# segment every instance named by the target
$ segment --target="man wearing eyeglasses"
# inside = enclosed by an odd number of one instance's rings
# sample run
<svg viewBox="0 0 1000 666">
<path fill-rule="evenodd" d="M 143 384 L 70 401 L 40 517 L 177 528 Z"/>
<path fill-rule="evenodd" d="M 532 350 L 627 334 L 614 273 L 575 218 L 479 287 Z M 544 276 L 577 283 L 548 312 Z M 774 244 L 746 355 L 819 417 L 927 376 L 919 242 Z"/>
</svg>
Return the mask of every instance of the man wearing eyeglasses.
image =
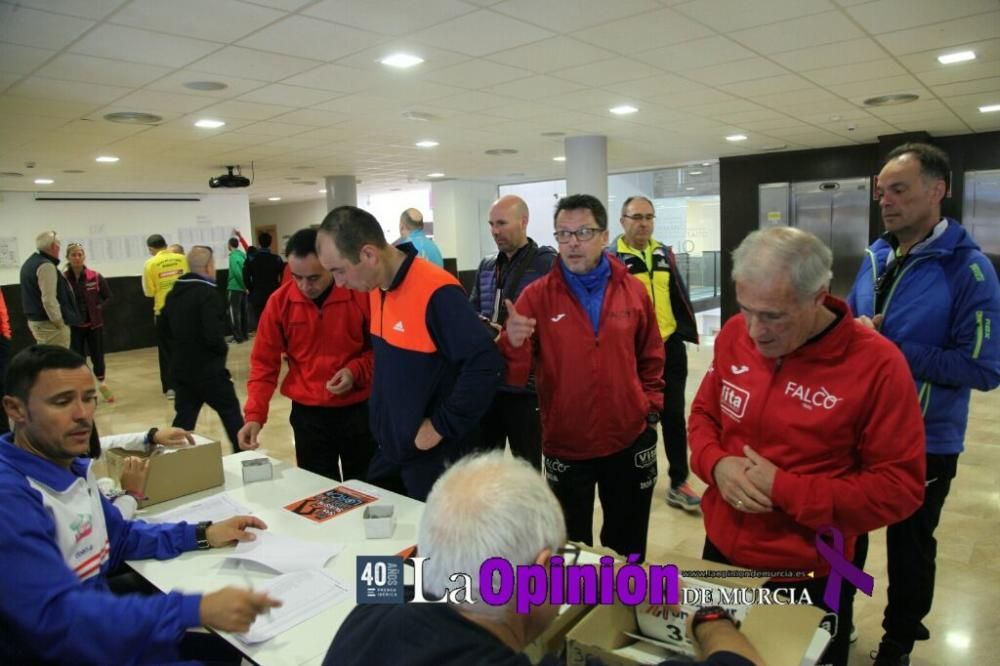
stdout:
<svg viewBox="0 0 1000 666">
<path fill-rule="evenodd" d="M 515 301 L 525 287 L 548 273 L 558 255 L 553 247 L 539 245 L 527 235 L 529 211 L 526 203 L 519 196 L 507 195 L 498 199 L 489 210 L 488 225 L 499 252 L 482 260 L 477 271 L 469 299 L 495 338 L 499 334 L 508 315 L 504 302 L 505 298 Z M 541 466 L 541 425 L 538 412 L 538 399 L 532 379 L 526 387 L 500 386 L 489 409 L 480 422 L 481 448 L 502 450 L 508 439 L 512 453 L 530 462 L 538 470 Z"/>
<path fill-rule="evenodd" d="M 644 559 L 652 493 L 656 478 L 656 433 L 652 426 L 662 408 L 664 350 L 651 300 L 640 282 L 631 277 L 622 263 L 610 260 L 605 250 L 608 238 L 606 209 L 594 196 L 580 194 L 561 198 L 555 213 L 555 234 L 561 258 L 545 277 L 529 285 L 514 304 L 506 300 L 509 316 L 499 344 L 507 362 L 507 383 L 523 386 L 535 369 L 542 422 L 542 442 L 546 477 L 564 511 L 570 540 L 591 544 L 595 485 L 605 514 L 600 543 L 624 555 L 637 554 Z"/>
<path fill-rule="evenodd" d="M 216 273 L 212 248 L 198 245 L 192 248 L 185 260 L 191 271 L 184 274 L 173 284 L 157 322 L 158 337 L 166 345 L 170 358 L 169 372 L 175 387 L 175 417 L 171 425 L 193 431 L 203 404 L 208 404 L 220 417 L 234 452 L 239 452 L 238 434 L 244 423 L 242 412 L 226 363 L 228 345 L 225 340 L 225 304 L 215 282 Z"/>
<path fill-rule="evenodd" d="M 611 245 L 610 250 L 645 287 L 652 301 L 659 330 L 664 342 L 666 360 L 663 371 L 664 387 L 664 406 L 659 415 L 667 461 L 670 484 L 665 498 L 668 505 L 690 511 L 698 511 L 701 499 L 688 485 L 687 437 L 685 419 L 685 387 L 687 375 L 687 355 L 685 342 L 698 343 L 698 332 L 688 292 L 678 269 L 672 249 L 652 237 L 655 221 L 655 211 L 652 202 L 644 196 L 632 196 L 625 200 L 620 218 L 624 231 Z"/>
</svg>

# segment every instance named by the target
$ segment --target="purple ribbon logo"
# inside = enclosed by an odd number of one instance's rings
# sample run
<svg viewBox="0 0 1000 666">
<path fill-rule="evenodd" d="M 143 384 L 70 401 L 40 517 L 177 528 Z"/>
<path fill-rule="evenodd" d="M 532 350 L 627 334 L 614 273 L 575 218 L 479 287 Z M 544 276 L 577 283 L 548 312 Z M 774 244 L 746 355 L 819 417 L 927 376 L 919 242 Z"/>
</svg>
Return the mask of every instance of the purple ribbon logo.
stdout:
<svg viewBox="0 0 1000 666">
<path fill-rule="evenodd" d="M 844 555 L 844 538 L 842 532 L 837 528 L 831 525 L 826 525 L 817 530 L 815 542 L 818 553 L 831 565 L 831 570 L 823 597 L 825 604 L 835 612 L 839 613 L 840 594 L 844 578 L 856 588 L 871 598 L 874 588 L 874 578 L 848 561 Z M 832 546 L 823 539 L 824 535 L 829 536 L 833 542 Z"/>
</svg>

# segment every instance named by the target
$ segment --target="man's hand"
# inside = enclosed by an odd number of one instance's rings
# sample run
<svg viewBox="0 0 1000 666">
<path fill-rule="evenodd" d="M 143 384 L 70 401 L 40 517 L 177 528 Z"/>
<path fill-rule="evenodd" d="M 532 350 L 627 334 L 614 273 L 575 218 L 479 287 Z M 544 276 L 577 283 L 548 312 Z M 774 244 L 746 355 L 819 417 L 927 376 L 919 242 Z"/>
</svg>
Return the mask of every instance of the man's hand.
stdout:
<svg viewBox="0 0 1000 666">
<path fill-rule="evenodd" d="M 750 513 L 762 513 L 771 511 L 772 505 L 769 496 L 761 491 L 747 476 L 747 469 L 752 463 L 746 458 L 735 456 L 725 456 L 716 464 L 712 474 L 724 500 L 739 511 Z"/>
<path fill-rule="evenodd" d="M 248 528 L 267 529 L 267 525 L 261 519 L 251 516 L 239 515 L 210 525 L 206 530 L 205 535 L 209 544 L 213 549 L 228 545 L 237 541 L 252 541 L 256 539 L 256 535 L 246 530 Z"/>
<path fill-rule="evenodd" d="M 438 445 L 443 438 L 436 430 L 433 426 L 429 418 L 425 418 L 418 429 L 415 439 L 415 445 L 420 450 L 429 450 Z"/>
<path fill-rule="evenodd" d="M 170 448 L 174 448 L 188 446 L 193 446 L 195 442 L 192 434 L 182 428 L 172 427 L 158 428 L 153 438 L 155 444 Z"/>
<path fill-rule="evenodd" d="M 267 596 L 267 594 L 231 587 L 227 587 L 215 592 L 203 595 L 199 606 L 200 620 L 203 626 L 225 631 L 243 633 L 249 630 L 258 614 L 266 612 L 271 608 L 281 606 L 282 602 Z"/>
<path fill-rule="evenodd" d="M 262 428 L 262 424 L 255 421 L 247 421 L 239 431 L 237 437 L 239 446 L 243 450 L 253 450 L 259 447 L 258 436 Z"/>
<path fill-rule="evenodd" d="M 149 469 L 150 459 L 133 456 L 129 456 L 124 459 L 122 467 L 122 471 L 120 480 L 121 486 L 125 491 L 143 498 L 145 485 Z"/>
<path fill-rule="evenodd" d="M 856 321 L 868 328 L 878 331 L 880 330 L 884 317 L 884 315 L 880 313 L 870 318 L 863 315 L 856 318 Z"/>
<path fill-rule="evenodd" d="M 761 456 L 748 446 L 744 446 L 744 453 L 753 464 L 746 469 L 746 477 L 752 482 L 754 486 L 769 498 L 773 495 L 773 485 L 778 468 L 768 460 Z"/>
<path fill-rule="evenodd" d="M 340 396 L 347 393 L 353 388 L 355 379 L 351 370 L 345 367 L 337 371 L 327 383 L 326 388 L 331 394 Z"/>
<path fill-rule="evenodd" d="M 534 333 L 536 320 L 518 313 L 513 303 L 510 299 L 505 299 L 505 304 L 508 312 L 508 316 L 505 326 L 508 340 L 513 347 L 518 348 Z"/>
</svg>

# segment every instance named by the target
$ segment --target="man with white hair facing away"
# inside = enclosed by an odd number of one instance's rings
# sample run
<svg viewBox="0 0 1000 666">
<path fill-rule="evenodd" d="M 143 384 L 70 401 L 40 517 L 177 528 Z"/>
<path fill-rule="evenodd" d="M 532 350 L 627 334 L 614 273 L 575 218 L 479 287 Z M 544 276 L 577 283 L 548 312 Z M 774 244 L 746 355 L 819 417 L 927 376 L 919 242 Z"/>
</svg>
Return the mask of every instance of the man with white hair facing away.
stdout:
<svg viewBox="0 0 1000 666">
<path fill-rule="evenodd" d="M 713 363 L 700 385 L 689 419 L 692 470 L 709 485 L 702 502 L 706 531 L 703 558 L 750 569 L 786 572 L 815 572 L 815 577 L 773 579 L 764 586 L 807 590 L 813 603 L 837 614 L 826 619 L 833 638 L 821 663 L 847 664 L 853 597 L 851 584 L 836 585 L 836 579 L 852 556 L 857 536 L 903 519 L 920 507 L 924 492 L 924 434 L 916 391 L 903 355 L 890 341 L 855 320 L 845 302 L 828 294 L 833 254 L 817 237 L 796 228 L 776 227 L 751 233 L 733 253 L 733 278 L 741 316 L 730 317 L 716 340 Z M 839 601 L 823 602 L 830 579 L 839 593 Z M 832 536 L 832 547 L 819 537 Z"/>
<path fill-rule="evenodd" d="M 36 252 L 25 261 L 20 270 L 21 297 L 24 314 L 33 337 L 39 344 L 51 344 L 69 348 L 71 339 L 71 327 L 82 323 L 82 318 L 77 310 L 76 301 L 69 283 L 58 269 L 60 242 L 55 231 L 44 231 L 36 237 Z"/>
<path fill-rule="evenodd" d="M 530 666 L 531 662 L 521 651 L 552 623 L 560 607 L 546 604 L 531 607 L 528 613 L 516 613 L 513 599 L 507 605 L 495 606 L 481 602 L 478 585 L 480 565 L 490 558 L 501 557 L 516 566 L 537 564 L 547 568 L 553 555 L 563 555 L 566 535 L 561 506 L 544 480 L 528 462 L 495 452 L 461 458 L 438 479 L 428 497 L 418 533 L 418 552 L 426 559 L 423 568 L 423 594 L 428 598 L 440 598 L 456 584 L 448 578 L 457 572 L 470 573 L 473 604 L 453 605 L 446 603 L 369 604 L 357 606 L 340 627 L 323 662 L 325 666 L 366 666 L 382 664 L 444 666 L 451 664 L 488 664 L 492 666 Z M 762 662 L 754 649 L 729 620 L 700 623 L 695 635 L 708 657 L 705 666 L 748 666 Z M 539 663 L 551 666 L 559 662 L 549 655 Z M 697 666 L 686 661 L 666 663 Z"/>
</svg>

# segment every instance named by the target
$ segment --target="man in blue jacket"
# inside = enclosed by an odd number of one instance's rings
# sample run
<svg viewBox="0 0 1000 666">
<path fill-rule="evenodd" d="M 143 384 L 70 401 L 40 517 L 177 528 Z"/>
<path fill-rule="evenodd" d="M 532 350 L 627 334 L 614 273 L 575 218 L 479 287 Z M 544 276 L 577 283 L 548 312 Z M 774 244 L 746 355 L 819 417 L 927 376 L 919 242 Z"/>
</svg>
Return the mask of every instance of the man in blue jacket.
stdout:
<svg viewBox="0 0 1000 666">
<path fill-rule="evenodd" d="M 190 550 L 218 547 L 255 538 L 246 528 L 267 528 L 260 519 L 240 515 L 218 523 L 148 525 L 141 521 L 127 521 L 99 491 L 90 462 L 83 457 L 100 455 L 100 448 L 91 448 L 97 387 L 83 357 L 59 346 L 36 345 L 19 352 L 10 363 L 3 406 L 15 429 L 0 438 L 0 602 L 0 663 L 140 664 L 177 661 L 186 629 L 202 626 L 245 633 L 258 613 L 281 604 L 264 594 L 229 587 L 209 594 L 113 595 L 109 590 L 106 574 L 126 560 L 147 558 L 168 559 Z"/>
<path fill-rule="evenodd" d="M 963 446 L 968 417 L 971 388 L 987 391 L 1000 385 L 1000 345 L 990 331 L 1000 315 L 1000 287 L 994 268 L 959 222 L 941 216 L 941 202 L 949 189 L 950 167 L 947 155 L 935 146 L 909 142 L 892 151 L 878 177 L 877 190 L 886 232 L 870 246 L 847 301 L 860 321 L 880 331 L 901 349 L 913 373 L 926 426 L 927 476 L 924 504 L 909 518 L 887 528 L 889 589 L 883 624 L 884 633 L 875 662 L 879 666 L 907 664 L 915 641 L 930 638 L 922 621 L 931 609 L 934 587 L 936 546 L 934 534 Z"/>
</svg>

